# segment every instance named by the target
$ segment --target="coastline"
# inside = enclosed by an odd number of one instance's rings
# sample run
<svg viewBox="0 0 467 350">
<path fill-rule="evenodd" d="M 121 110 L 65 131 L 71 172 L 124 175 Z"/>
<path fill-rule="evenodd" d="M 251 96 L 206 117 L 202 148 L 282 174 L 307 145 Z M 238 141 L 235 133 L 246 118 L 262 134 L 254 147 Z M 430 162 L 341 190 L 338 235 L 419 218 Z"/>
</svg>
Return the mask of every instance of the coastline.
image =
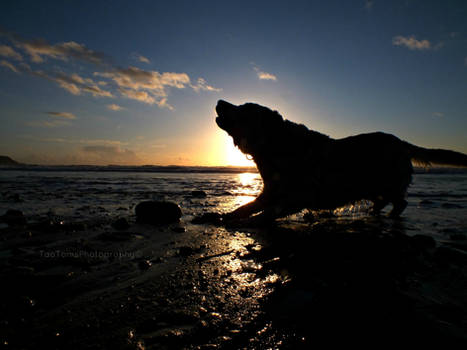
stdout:
<svg viewBox="0 0 467 350">
<path fill-rule="evenodd" d="M 386 343 L 427 345 L 467 344 L 466 322 L 467 308 L 467 246 L 463 240 L 451 246 L 437 244 L 431 237 L 420 234 L 409 236 L 403 220 L 369 217 L 353 220 L 321 219 L 311 224 L 299 224 L 282 221 L 275 227 L 258 229 L 195 225 L 185 216 L 180 223 L 161 226 L 141 225 L 130 215 L 128 228 L 118 229 L 115 224 L 116 217 L 106 219 L 89 217 L 79 222 L 44 217 L 44 221 L 2 228 L 1 273 L 3 283 L 1 303 L 2 324 L 1 339 L 13 348 L 31 348 L 40 345 L 59 348 L 172 349 L 184 348 L 193 349 L 221 348 L 225 349 L 278 347 L 287 349 L 306 348 L 314 344 L 345 338 L 349 344 L 370 344 L 379 339 Z"/>
</svg>

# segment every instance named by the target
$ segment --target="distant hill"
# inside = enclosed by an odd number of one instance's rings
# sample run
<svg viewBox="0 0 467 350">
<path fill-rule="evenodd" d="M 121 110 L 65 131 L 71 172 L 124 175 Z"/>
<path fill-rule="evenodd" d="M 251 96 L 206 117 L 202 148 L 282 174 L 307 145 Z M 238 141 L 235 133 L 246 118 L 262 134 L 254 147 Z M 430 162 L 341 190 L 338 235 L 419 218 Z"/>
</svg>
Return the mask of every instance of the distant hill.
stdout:
<svg viewBox="0 0 467 350">
<path fill-rule="evenodd" d="M 4 156 L 0 155 L 0 164 L 1 166 L 8 165 L 20 165 L 20 163 L 19 163 L 7 156 Z"/>
</svg>

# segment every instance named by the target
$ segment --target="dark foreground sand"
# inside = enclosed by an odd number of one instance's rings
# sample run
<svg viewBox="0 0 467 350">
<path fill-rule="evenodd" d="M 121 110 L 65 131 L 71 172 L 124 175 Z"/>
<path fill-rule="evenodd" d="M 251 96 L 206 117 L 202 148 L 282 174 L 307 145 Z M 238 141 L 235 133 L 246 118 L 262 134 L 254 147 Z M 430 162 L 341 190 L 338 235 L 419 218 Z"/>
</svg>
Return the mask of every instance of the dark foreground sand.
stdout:
<svg viewBox="0 0 467 350">
<path fill-rule="evenodd" d="M 96 218 L 80 222 L 47 220 L 1 228 L 0 233 L 0 294 L 0 341 L 5 348 L 18 349 L 226 349 L 309 348 L 318 344 L 370 345 L 374 348 L 390 345 L 442 346 L 448 348 L 467 346 L 467 244 L 462 239 L 454 246 L 438 246 L 432 238 L 406 231 L 403 219 L 398 221 L 382 218 L 367 218 L 356 220 L 321 219 L 314 224 L 300 225 L 283 222 L 275 227 L 259 229 L 228 228 L 211 225 L 195 225 L 188 222 L 162 226 L 141 225 L 128 218 L 130 226 L 125 229 L 112 227 L 112 222 Z"/>
</svg>

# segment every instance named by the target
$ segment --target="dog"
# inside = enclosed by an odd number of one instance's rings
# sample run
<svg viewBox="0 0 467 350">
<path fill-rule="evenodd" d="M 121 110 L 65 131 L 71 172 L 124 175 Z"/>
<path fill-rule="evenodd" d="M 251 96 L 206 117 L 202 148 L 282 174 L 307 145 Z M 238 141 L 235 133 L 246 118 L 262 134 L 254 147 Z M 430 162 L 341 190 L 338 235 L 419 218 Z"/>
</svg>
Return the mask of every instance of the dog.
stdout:
<svg viewBox="0 0 467 350">
<path fill-rule="evenodd" d="M 263 180 L 263 191 L 255 200 L 242 206 L 231 212 L 221 215 L 224 221 L 250 218 L 254 217 L 263 221 L 269 221 L 296 213 L 304 209 L 317 210 L 325 209 L 332 210 L 364 199 L 373 202 L 372 213 L 378 215 L 387 204 L 392 203 L 391 217 L 399 217 L 407 205 L 406 196 L 408 187 L 412 180 L 413 167 L 412 160 L 427 165 L 432 163 L 459 166 L 467 166 L 467 155 L 458 152 L 447 150 L 422 148 L 401 140 L 395 136 L 381 132 L 368 133 L 339 139 L 335 139 L 283 118 L 278 112 L 257 104 L 249 103 L 237 106 L 219 99 L 216 108 L 216 124 L 232 137 L 235 145 L 244 153 L 252 157 Z"/>
</svg>

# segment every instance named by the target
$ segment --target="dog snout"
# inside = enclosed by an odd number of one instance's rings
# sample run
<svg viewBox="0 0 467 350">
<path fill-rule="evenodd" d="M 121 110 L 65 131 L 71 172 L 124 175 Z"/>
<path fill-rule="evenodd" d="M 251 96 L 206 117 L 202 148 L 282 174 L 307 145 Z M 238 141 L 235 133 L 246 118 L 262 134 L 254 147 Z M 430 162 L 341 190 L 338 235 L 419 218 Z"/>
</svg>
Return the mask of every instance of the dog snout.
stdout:
<svg viewBox="0 0 467 350">
<path fill-rule="evenodd" d="M 235 108 L 236 106 L 228 102 L 223 100 L 219 100 L 216 107 L 216 111 L 219 116 L 227 114 Z"/>
</svg>

